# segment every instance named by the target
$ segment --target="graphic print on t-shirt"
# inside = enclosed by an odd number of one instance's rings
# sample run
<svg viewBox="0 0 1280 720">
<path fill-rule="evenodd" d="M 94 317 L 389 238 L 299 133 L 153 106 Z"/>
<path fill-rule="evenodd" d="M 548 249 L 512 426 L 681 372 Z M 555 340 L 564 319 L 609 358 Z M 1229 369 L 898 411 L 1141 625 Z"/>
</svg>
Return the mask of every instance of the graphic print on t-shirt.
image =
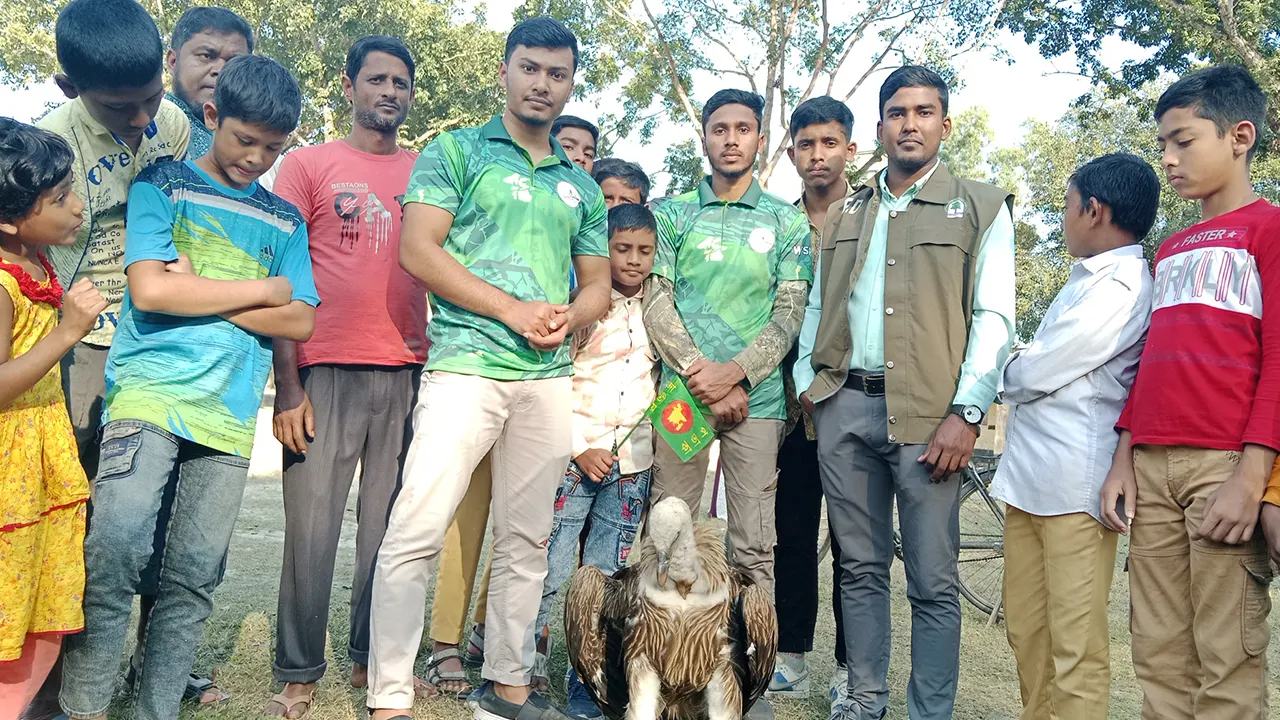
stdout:
<svg viewBox="0 0 1280 720">
<path fill-rule="evenodd" d="M 357 182 L 332 183 L 331 188 L 334 193 L 333 212 L 343 220 L 339 237 L 339 247 L 355 248 L 357 244 L 362 242 L 375 253 L 379 253 L 390 241 L 395 223 L 392 214 L 375 192 L 370 191 L 367 183 Z"/>
<path fill-rule="evenodd" d="M 1198 304 L 1262 318 L 1262 299 L 1258 269 L 1254 258 L 1247 249 L 1248 227 L 1226 227 L 1205 230 L 1188 236 L 1172 247 L 1173 253 L 1160 260 L 1156 268 L 1153 299 L 1153 311 L 1184 304 Z"/>
</svg>

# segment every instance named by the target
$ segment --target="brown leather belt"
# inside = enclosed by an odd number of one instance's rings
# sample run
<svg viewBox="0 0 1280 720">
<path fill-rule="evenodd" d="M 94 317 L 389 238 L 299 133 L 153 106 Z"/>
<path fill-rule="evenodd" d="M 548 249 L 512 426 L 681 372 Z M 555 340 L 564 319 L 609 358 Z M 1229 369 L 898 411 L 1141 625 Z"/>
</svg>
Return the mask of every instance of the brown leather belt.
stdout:
<svg viewBox="0 0 1280 720">
<path fill-rule="evenodd" d="M 878 397 L 885 395 L 885 378 L 884 374 L 867 375 L 850 372 L 845 383 L 845 387 L 858 390 L 869 396 Z"/>
</svg>

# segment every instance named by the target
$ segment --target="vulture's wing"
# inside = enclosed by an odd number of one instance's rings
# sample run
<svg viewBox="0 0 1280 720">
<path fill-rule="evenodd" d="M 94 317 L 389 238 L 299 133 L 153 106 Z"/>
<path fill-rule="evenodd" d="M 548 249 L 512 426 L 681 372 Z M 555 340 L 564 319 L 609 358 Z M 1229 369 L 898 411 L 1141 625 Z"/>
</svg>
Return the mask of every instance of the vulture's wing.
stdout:
<svg viewBox="0 0 1280 720">
<path fill-rule="evenodd" d="M 625 717 L 629 696 L 626 679 L 625 656 L 626 622 L 632 617 L 635 600 L 632 573 L 627 569 L 621 570 L 611 579 L 592 566 L 582 566 L 572 576 L 565 601 L 565 627 L 567 651 L 572 666 L 596 703 L 608 718 L 619 720 Z"/>
<path fill-rule="evenodd" d="M 735 570 L 730 582 L 733 606 L 731 610 L 729 633 L 733 652 L 732 659 L 743 692 L 743 716 L 766 691 L 773 673 L 778 639 L 777 617 L 772 597 L 740 571 Z"/>
</svg>

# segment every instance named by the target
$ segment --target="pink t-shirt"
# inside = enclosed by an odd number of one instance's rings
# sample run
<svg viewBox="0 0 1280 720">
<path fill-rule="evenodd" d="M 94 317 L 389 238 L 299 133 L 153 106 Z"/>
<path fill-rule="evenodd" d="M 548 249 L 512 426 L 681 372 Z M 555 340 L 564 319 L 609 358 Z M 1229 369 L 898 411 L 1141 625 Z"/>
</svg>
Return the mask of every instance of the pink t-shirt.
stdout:
<svg viewBox="0 0 1280 720">
<path fill-rule="evenodd" d="M 426 363 L 426 288 L 400 268 L 398 260 L 402 213 L 401 203 L 417 153 L 402 149 L 394 155 L 376 155 L 358 151 L 342 140 L 297 149 L 284 156 L 273 191 L 296 206 L 307 223 L 315 284 L 321 299 L 311 340 L 298 345 L 299 367 L 317 364 L 359 364 L 391 366 Z"/>
</svg>

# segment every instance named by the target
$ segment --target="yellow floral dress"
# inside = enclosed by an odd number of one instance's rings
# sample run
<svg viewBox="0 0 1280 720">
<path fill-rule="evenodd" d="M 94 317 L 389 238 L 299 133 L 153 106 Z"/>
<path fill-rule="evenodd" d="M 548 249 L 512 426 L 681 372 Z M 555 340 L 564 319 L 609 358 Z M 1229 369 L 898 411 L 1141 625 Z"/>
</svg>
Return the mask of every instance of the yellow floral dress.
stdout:
<svg viewBox="0 0 1280 720">
<path fill-rule="evenodd" d="M 64 402 L 59 365 L 55 366 L 30 389 L 6 406 L 0 407 L 0 662 L 17 660 L 28 634 L 68 634 L 83 629 L 82 602 L 85 576 L 83 554 L 88 483 L 78 459 L 74 437 Z M 19 266 L 0 262 L 0 280 L 14 308 L 10 360 L 24 354 L 56 327 L 62 292 L 46 259 L 40 257 L 49 280 L 39 284 Z"/>
</svg>

